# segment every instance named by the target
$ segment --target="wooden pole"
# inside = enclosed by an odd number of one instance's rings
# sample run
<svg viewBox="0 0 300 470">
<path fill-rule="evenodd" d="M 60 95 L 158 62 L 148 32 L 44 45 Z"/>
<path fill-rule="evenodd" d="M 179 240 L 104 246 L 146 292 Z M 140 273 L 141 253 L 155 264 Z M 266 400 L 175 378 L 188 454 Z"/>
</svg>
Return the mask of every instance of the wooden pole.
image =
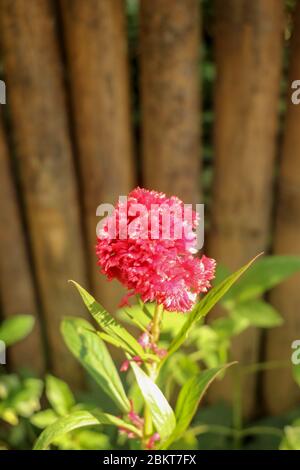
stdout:
<svg viewBox="0 0 300 470">
<path fill-rule="evenodd" d="M 68 279 L 72 278 L 86 285 L 86 280 L 75 177 L 73 164 L 63 83 L 63 73 L 55 27 L 55 18 L 52 11 L 53 4 L 47 0 L 26 2 L 22 0 L 11 1 L 3 0 L 0 4 L 1 37 L 4 56 L 4 69 L 6 78 L 13 131 L 20 170 L 38 285 L 47 328 L 54 372 L 62 376 L 75 386 L 81 384 L 81 369 L 66 348 L 62 340 L 59 329 L 60 321 L 64 315 L 83 315 L 84 310 L 76 294 L 68 284 Z"/>
<path fill-rule="evenodd" d="M 283 3 L 277 0 L 217 0 L 215 4 L 216 11 L 215 42 L 217 77 L 215 88 L 215 133 L 214 142 L 215 152 L 212 221 L 209 243 L 210 254 L 219 262 L 234 270 L 239 267 L 263 250 L 268 249 L 276 137 L 278 101 L 281 65 L 283 25 Z M 232 357 L 242 364 L 255 362 L 258 358 L 259 344 L 259 332 L 253 329 L 239 336 L 234 343 Z M 246 384 L 245 411 L 249 413 L 254 408 L 255 390 L 255 376 Z M 230 399 L 232 388 L 227 380 L 218 387 L 213 388 L 211 394 L 216 398 L 221 396 Z"/>
<path fill-rule="evenodd" d="M 24 230 L 21 219 L 21 215 L 11 169 L 9 152 L 3 128 L 2 117 L 0 114 L 0 235 L 1 239 L 0 246 L 0 286 L 2 309 L 5 319 L 20 314 L 29 314 L 35 317 L 35 328 L 28 337 L 9 349 L 9 360 L 8 365 L 12 365 L 14 369 L 25 367 L 39 373 L 44 372 L 45 359 L 42 342 L 40 322 L 34 286 L 25 239 Z"/>
<path fill-rule="evenodd" d="M 109 283 L 99 271 L 96 261 L 94 246 L 96 242 L 96 225 L 99 220 L 96 216 L 96 209 L 100 203 L 115 203 L 120 195 L 126 195 L 136 184 L 133 158 L 127 45 L 127 40 L 124 5 L 123 0 L 61 0 L 60 4 L 62 12 L 68 62 L 70 73 L 69 77 L 74 114 L 76 139 L 83 187 L 86 236 L 89 246 L 89 268 L 94 293 L 108 309 L 114 309 L 119 303 L 123 293 L 118 283 L 113 282 Z"/>
<path fill-rule="evenodd" d="M 163 191 L 170 195 L 175 194 L 180 197 L 187 203 L 199 202 L 201 156 L 200 143 L 200 82 L 199 69 L 200 47 L 200 23 L 199 2 L 195 0 L 187 0 L 183 2 L 179 0 L 140 0 L 140 56 L 141 78 L 142 138 L 143 174 L 144 185 L 148 188 Z"/>
<path fill-rule="evenodd" d="M 291 85 L 294 80 L 299 80 L 300 74 L 299 56 L 300 52 L 300 5 L 298 1 L 294 16 L 293 37 L 292 36 L 289 84 L 287 95 L 287 110 L 279 176 L 279 194 L 276 202 L 276 225 L 274 239 L 274 250 L 275 254 L 300 255 L 299 221 L 300 207 L 300 135 L 299 131 L 300 115 L 300 106 L 291 102 L 292 91 Z M 284 326 L 269 331 L 267 337 L 266 360 L 273 361 L 285 361 L 289 363 L 292 351 L 291 346 L 293 341 L 300 338 L 300 326 L 299 315 L 300 293 L 299 287 L 300 275 L 296 275 L 279 286 L 271 293 L 271 301 L 284 318 Z M 291 375 L 291 363 L 288 367 L 266 372 L 264 376 L 264 396 L 268 413 L 279 414 L 299 404 L 300 394 L 299 389 Z"/>
</svg>

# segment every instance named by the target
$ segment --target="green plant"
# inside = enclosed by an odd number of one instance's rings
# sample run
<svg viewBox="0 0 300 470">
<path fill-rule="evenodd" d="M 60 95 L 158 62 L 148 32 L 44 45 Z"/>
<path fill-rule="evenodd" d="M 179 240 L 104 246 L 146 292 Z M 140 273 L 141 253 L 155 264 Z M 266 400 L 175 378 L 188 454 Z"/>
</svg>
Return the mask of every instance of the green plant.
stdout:
<svg viewBox="0 0 300 470">
<path fill-rule="evenodd" d="M 160 354 L 163 349 L 158 343 L 164 319 L 169 315 L 176 316 L 176 314 L 165 312 L 160 305 L 149 305 L 141 303 L 134 307 L 141 317 L 146 316 L 148 320 L 148 331 L 138 317 L 124 308 L 124 312 L 133 323 L 139 327 L 141 333 L 149 332 L 156 349 L 142 346 L 129 331 L 110 315 L 89 293 L 76 283 L 75 284 L 88 310 L 100 328 L 99 332 L 89 322 L 76 318 L 66 318 L 62 324 L 62 334 L 69 349 L 91 375 L 105 393 L 111 397 L 123 416 L 121 418 L 98 409 L 74 411 L 58 419 L 44 430 L 36 442 L 35 449 L 45 449 L 54 441 L 72 430 L 92 425 L 115 425 L 122 432 L 133 438 L 134 444 L 146 448 L 151 448 L 158 442 L 157 448 L 167 449 L 183 436 L 197 410 L 200 401 L 211 382 L 221 373 L 232 364 L 225 364 L 209 370 L 200 371 L 190 378 L 181 389 L 177 398 L 175 409 L 172 408 L 164 394 L 165 387 L 159 387 L 164 368 L 183 344 L 197 323 L 203 319 L 207 314 L 250 266 L 252 261 L 234 274 L 230 275 L 207 293 L 187 316 L 183 316 L 183 321 L 164 354 Z M 143 404 L 143 421 L 135 411 L 139 405 L 129 399 L 130 391 L 126 394 L 122 381 L 107 349 L 105 342 L 123 350 L 132 371 L 135 382 L 135 394 L 131 397 L 139 396 L 139 402 Z"/>
<path fill-rule="evenodd" d="M 279 448 L 281 450 L 300 450 L 300 418 L 298 417 L 292 420 L 289 424 L 284 427 L 284 431 L 282 439 Z M 300 387 L 300 364 L 293 364 L 293 376 L 298 386 Z"/>
<path fill-rule="evenodd" d="M 3 365 L 1 366 L 0 373 L 0 419 L 4 425 L 0 429 L 0 439 L 2 442 L 1 446 L 5 448 L 9 447 L 11 443 L 15 444 L 23 440 L 24 436 L 28 431 L 25 421 L 36 411 L 40 409 L 40 399 L 43 388 L 43 383 L 39 378 L 30 377 L 25 374 L 21 375 L 15 373 L 7 374 Z M 29 315 L 17 315 L 4 321 L 0 326 L 0 340 L 4 342 L 5 346 L 11 346 L 24 338 L 30 333 L 34 326 L 34 318 Z"/>
<path fill-rule="evenodd" d="M 67 417 L 69 414 L 74 415 L 84 409 L 90 408 L 87 404 L 76 403 L 74 396 L 67 384 L 60 379 L 50 374 L 46 376 L 45 387 L 45 391 L 50 407 L 32 415 L 30 421 L 33 425 L 39 429 L 44 429 L 48 426 L 53 424 L 58 420 Z M 53 444 L 58 448 L 62 450 L 67 449 L 88 450 L 111 449 L 111 444 L 108 436 L 101 431 L 101 426 L 97 425 L 90 429 L 79 429 L 69 433 L 60 436 L 53 440 Z"/>
<path fill-rule="evenodd" d="M 230 365 L 230 346 L 232 337 L 250 326 L 273 327 L 281 325 L 281 315 L 262 299 L 263 294 L 300 268 L 299 258 L 289 257 L 266 257 L 259 260 L 248 270 L 252 262 L 230 276 L 224 269 L 219 269 L 214 287 L 195 307 L 188 315 L 165 312 L 155 304 L 144 304 L 139 298 L 137 304 L 118 310 L 118 317 L 141 334 L 146 333 L 151 325 L 151 334 L 159 338 L 159 349 L 168 351 L 161 357 L 148 348 L 144 349 L 131 333 L 118 321 L 113 318 L 93 297 L 78 284 L 74 283 L 90 313 L 100 328 L 96 329 L 86 320 L 66 317 L 62 323 L 62 334 L 69 349 L 101 388 L 113 400 L 115 407 L 122 413 L 123 419 L 92 406 L 74 405 L 74 400 L 69 399 L 72 407 L 63 406 L 63 414 L 59 415 L 52 402 L 53 410 L 40 413 L 31 419 L 36 425 L 40 417 L 49 415 L 53 420 L 41 434 L 35 445 L 36 450 L 46 448 L 53 443 L 61 448 L 72 448 L 72 434 L 88 426 L 114 425 L 126 435 L 133 438 L 130 446 L 146 448 L 153 434 L 159 433 L 157 448 L 166 449 L 173 446 L 185 448 L 197 447 L 197 436 L 207 433 L 217 433 L 231 438 L 234 442 L 241 441 L 245 436 L 265 433 L 279 437 L 282 431 L 271 426 L 254 426 L 237 429 L 231 426 L 205 425 L 189 426 L 208 387 L 217 376 L 221 376 Z M 131 371 L 128 375 L 126 389 L 107 348 L 105 342 L 122 350 L 131 366 Z M 208 326 L 203 323 L 204 318 L 219 300 L 228 314 Z M 262 368 L 268 368 L 268 363 L 239 370 L 241 374 L 253 373 Z M 180 389 L 173 406 L 174 391 Z M 143 423 L 139 415 L 140 411 L 144 414 Z M 44 427 L 47 423 L 45 419 L 39 426 Z M 244 274 L 239 283 L 234 283 Z M 71 431 L 70 438 L 65 437 Z M 183 344 L 189 349 L 182 349 Z"/>
</svg>

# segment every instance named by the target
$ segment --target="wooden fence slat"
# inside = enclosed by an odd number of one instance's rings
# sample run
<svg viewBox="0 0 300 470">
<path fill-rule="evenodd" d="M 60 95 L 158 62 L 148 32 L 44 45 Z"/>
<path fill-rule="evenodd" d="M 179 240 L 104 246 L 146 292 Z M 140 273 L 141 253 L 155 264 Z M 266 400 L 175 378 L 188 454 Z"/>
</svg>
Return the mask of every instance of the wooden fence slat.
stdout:
<svg viewBox="0 0 300 470">
<path fill-rule="evenodd" d="M 120 301 L 123 292 L 117 282 L 108 283 L 97 267 L 94 247 L 96 242 L 96 208 L 101 203 L 114 203 L 120 195 L 126 195 L 135 185 L 131 128 L 129 80 L 124 2 L 120 0 L 61 0 L 67 55 L 70 71 L 70 80 L 80 167 L 84 195 L 85 221 L 90 257 L 89 263 L 94 293 L 107 308 L 115 308 Z"/>
<path fill-rule="evenodd" d="M 0 240 L 0 287 L 2 308 L 5 319 L 20 313 L 34 315 L 36 323 L 33 331 L 27 338 L 9 349 L 9 364 L 11 363 L 14 369 L 24 366 L 42 374 L 44 370 L 44 354 L 41 333 L 40 322 L 34 288 L 24 234 L 17 197 L 10 166 L 10 158 L 2 122 L 2 117 L 0 114 Z"/>
<path fill-rule="evenodd" d="M 215 88 L 215 158 L 212 215 L 212 225 L 209 242 L 210 254 L 220 262 L 232 269 L 236 269 L 255 255 L 268 247 L 270 214 L 277 122 L 277 116 L 282 48 L 283 18 L 283 3 L 276 0 L 216 0 L 215 47 L 217 71 L 217 78 Z M 243 363 L 255 362 L 258 358 L 259 344 L 259 333 L 253 329 L 238 337 L 233 348 L 233 358 Z M 212 389 L 211 396 L 215 398 L 221 396 L 230 399 L 231 389 L 229 377 L 219 386 Z M 247 385 L 245 397 L 245 409 L 248 413 L 253 407 L 255 382 L 254 375 Z"/>
<path fill-rule="evenodd" d="M 140 43 L 142 134 L 143 184 L 148 188 L 162 191 L 179 196 L 187 203 L 199 202 L 201 154 L 200 149 L 200 84 L 199 67 L 200 45 L 200 21 L 199 2 L 195 0 L 155 0 L 151 1 L 140 0 Z"/>
<path fill-rule="evenodd" d="M 300 225 L 299 215 L 300 211 L 300 134 L 299 130 L 300 116 L 300 106 L 292 103 L 291 98 L 292 88 L 289 86 L 287 94 L 287 110 L 279 176 L 279 194 L 276 206 L 276 224 L 274 238 L 274 254 L 300 255 L 300 239 L 299 235 Z M 300 319 L 299 315 L 300 295 L 299 283 L 300 275 L 295 276 L 277 287 L 271 294 L 271 301 L 284 317 L 284 326 L 268 331 L 266 347 L 266 360 L 273 361 L 289 361 L 292 352 L 291 345 L 293 341 L 300 338 Z M 291 367 L 268 371 L 264 374 L 264 397 L 268 411 L 275 414 L 288 410 L 300 403 L 300 396 L 299 387 L 295 385 L 291 373 Z M 300 48 L 300 5 L 298 1 L 294 17 L 294 30 L 292 40 L 289 85 L 300 77 L 300 64 L 299 60 Z"/>
<path fill-rule="evenodd" d="M 85 269 L 76 190 L 76 186 L 68 128 L 60 58 L 55 28 L 55 18 L 52 11 L 53 4 L 47 0 L 26 2 L 22 0 L 3 0 L 0 4 L 1 38 L 4 57 L 4 65 L 13 130 L 20 169 L 38 284 L 50 343 L 54 372 L 62 376 L 75 386 L 81 384 L 81 369 L 63 343 L 59 329 L 60 321 L 64 315 L 83 315 L 84 310 L 77 295 L 67 282 L 71 277 L 86 285 Z"/>
</svg>

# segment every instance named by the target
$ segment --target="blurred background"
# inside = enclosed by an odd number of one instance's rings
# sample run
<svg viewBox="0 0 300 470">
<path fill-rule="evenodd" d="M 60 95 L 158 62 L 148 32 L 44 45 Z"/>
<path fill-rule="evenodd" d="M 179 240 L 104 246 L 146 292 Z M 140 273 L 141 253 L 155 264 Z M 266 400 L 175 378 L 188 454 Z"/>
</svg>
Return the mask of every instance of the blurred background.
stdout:
<svg viewBox="0 0 300 470">
<path fill-rule="evenodd" d="M 109 311 L 115 311 L 122 294 L 119 286 L 108 282 L 99 274 L 94 253 L 97 205 L 104 202 L 113 203 L 137 185 L 179 196 L 187 203 L 205 202 L 206 233 L 204 252 L 234 271 L 259 252 L 300 255 L 300 107 L 291 103 L 291 82 L 300 78 L 300 4 L 293 0 L 0 0 L 1 79 L 6 83 L 7 103 L 0 106 L 0 290 L 1 320 L 21 312 L 36 315 L 35 329 L 27 339 L 10 349 L 8 365 L 12 371 L 26 366 L 41 375 L 48 369 L 76 388 L 83 386 L 81 369 L 63 345 L 58 325 L 64 315 L 85 315 L 77 294 L 67 281 L 73 278 L 87 288 Z M 268 299 L 284 317 L 284 325 L 262 333 L 254 327 L 239 336 L 233 346 L 232 357 L 244 364 L 262 361 L 290 360 L 292 340 L 300 339 L 300 277 L 296 275 L 272 291 Z M 250 416 L 258 407 L 268 413 L 278 414 L 300 403 L 299 389 L 286 369 L 276 369 L 251 378 L 246 390 L 246 409 Z M 214 387 L 207 400 L 231 399 L 231 386 L 224 380 Z"/>
</svg>

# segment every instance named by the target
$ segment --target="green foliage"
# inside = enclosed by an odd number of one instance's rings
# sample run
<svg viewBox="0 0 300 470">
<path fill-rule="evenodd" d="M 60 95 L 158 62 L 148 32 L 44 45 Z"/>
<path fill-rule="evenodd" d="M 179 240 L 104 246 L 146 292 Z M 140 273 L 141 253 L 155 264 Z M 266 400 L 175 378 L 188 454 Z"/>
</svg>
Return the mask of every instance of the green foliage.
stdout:
<svg viewBox="0 0 300 470">
<path fill-rule="evenodd" d="M 150 419 L 149 431 L 153 425 L 160 437 L 162 449 L 165 441 L 170 445 L 174 440 L 179 439 L 194 415 L 204 391 L 221 370 L 226 367 L 200 373 L 200 380 L 187 381 L 188 386 L 184 385 L 178 399 L 176 410 L 177 422 L 174 413 L 163 392 L 156 383 L 162 365 L 166 363 L 166 359 L 162 359 L 147 347 L 143 348 L 135 338 L 114 318 L 84 289 L 74 282 L 90 314 L 100 327 L 100 331 L 95 330 L 90 323 L 78 318 L 66 318 L 62 323 L 61 330 L 65 341 L 70 350 L 101 388 L 128 417 L 124 420 L 100 411 L 96 413 L 84 409 L 74 411 L 74 398 L 68 387 L 59 379 L 48 375 L 46 382 L 46 394 L 53 409 L 44 411 L 33 417 L 32 421 L 37 426 L 49 424 L 38 439 L 35 448 L 39 449 L 46 448 L 52 443 L 57 443 L 63 436 L 76 429 L 97 424 L 114 424 L 128 431 L 134 426 L 130 422 L 130 404 L 117 371 L 103 341 L 122 349 L 131 365 L 139 391 Z M 199 372 L 197 364 L 180 354 L 173 355 L 186 338 L 192 327 L 205 316 L 252 263 L 251 262 L 210 291 L 199 303 L 186 319 L 182 317 L 177 321 L 163 320 L 161 327 L 167 335 L 175 336 L 168 350 L 167 358 L 174 356 L 181 371 Z M 154 305 L 145 305 L 139 300 L 139 305 L 122 311 L 123 315 L 143 332 L 148 331 L 148 324 L 152 325 L 156 312 Z M 143 436 L 142 429 L 138 426 L 131 430 L 137 436 Z M 145 367 L 145 371 L 133 361 L 136 357 Z M 187 394 L 191 396 L 189 400 L 181 398 Z M 182 374 L 178 381 L 183 381 L 185 376 Z M 191 385 L 196 384 L 192 391 Z M 189 379 L 189 372 L 185 378 Z"/>
<path fill-rule="evenodd" d="M 43 429 L 52 424 L 58 419 L 58 415 L 54 410 L 50 409 L 46 409 L 44 410 L 34 414 L 30 419 L 31 423 L 35 426 L 40 429 Z"/>
<path fill-rule="evenodd" d="M 16 315 L 14 316 L 3 321 L 3 322 L 0 326 L 0 340 L 4 342 L 6 346 L 10 346 L 18 342 L 26 337 L 32 330 L 34 326 L 34 317 L 30 315 Z"/>
<path fill-rule="evenodd" d="M 48 400 L 51 405 L 53 409 L 58 415 L 63 416 L 67 414 L 72 408 L 75 404 L 75 399 L 70 389 L 66 383 L 58 378 L 51 375 L 46 376 L 46 392 Z"/>
<path fill-rule="evenodd" d="M 154 425 L 157 431 L 159 432 L 161 439 L 164 439 L 172 433 L 176 424 L 174 413 L 168 402 L 163 394 L 156 384 L 146 374 L 143 370 L 134 363 L 132 363 L 132 368 L 136 378 L 139 387 L 151 414 Z"/>
<path fill-rule="evenodd" d="M 65 435 L 75 430 L 89 426 L 112 425 L 121 427 L 137 434 L 138 430 L 132 425 L 127 423 L 119 418 L 96 409 L 92 410 L 76 410 L 76 409 L 65 416 L 59 417 L 48 426 L 44 430 L 40 435 L 34 446 L 34 450 L 45 450 L 53 443 L 61 448 L 65 448 L 66 443 L 65 439 Z M 107 442 L 103 437 L 103 435 L 95 432 L 91 434 L 91 430 L 89 435 L 98 446 L 100 440 L 102 443 Z M 78 449 L 78 440 L 84 443 L 86 439 L 80 439 L 83 433 L 72 433 L 76 440 Z M 89 442 L 87 447 L 91 448 L 91 442 Z"/>
<path fill-rule="evenodd" d="M 279 326 L 283 323 L 283 319 L 273 306 L 267 303 L 262 300 L 248 300 L 250 301 L 241 302 L 234 306 L 231 310 L 231 318 L 236 321 L 237 324 L 239 320 L 244 320 L 247 322 L 247 326 L 253 326 L 263 328 L 270 328 L 274 327 Z"/>
<path fill-rule="evenodd" d="M 24 375 L 10 374 L 6 373 L 4 366 L 0 370 L 0 425 L 1 421 L 7 423 L 2 432 L 2 425 L 0 428 L 0 448 L 8 448 L 12 445 L 16 446 L 20 443 L 24 444 L 28 437 L 27 420 L 35 412 L 40 409 L 40 400 L 43 389 L 43 382 L 39 379 Z M 6 346 L 10 346 L 24 339 L 32 330 L 34 326 L 34 317 L 27 315 L 16 315 L 5 320 L 0 326 L 0 340 L 4 342 Z"/>
<path fill-rule="evenodd" d="M 41 380 L 34 378 L 26 378 L 22 379 L 15 374 L 2 374 L 0 377 L 0 418 L 8 423 L 12 425 L 17 425 L 19 422 L 19 417 L 30 417 L 34 412 L 40 408 L 40 401 L 39 403 L 43 388 L 43 383 Z"/>
<path fill-rule="evenodd" d="M 282 440 L 280 444 L 280 450 L 300 450 L 300 418 L 298 418 L 290 424 L 284 427 L 284 434 Z M 300 388 L 300 364 L 294 364 L 292 368 L 292 374 L 296 383 Z"/>
<path fill-rule="evenodd" d="M 143 304 L 139 298 L 136 305 L 119 309 L 118 314 L 120 319 L 131 326 L 130 332 L 108 312 L 82 287 L 74 283 L 92 317 L 98 325 L 98 330 L 85 320 L 76 318 L 65 318 L 62 323 L 61 330 L 67 346 L 108 398 L 112 400 L 124 416 L 121 418 L 86 403 L 77 404 L 71 391 L 65 383 L 51 375 L 46 378 L 46 394 L 51 407 L 37 413 L 31 417 L 31 423 L 38 428 L 44 429 L 36 443 L 35 449 L 47 449 L 51 444 L 61 449 L 70 448 L 87 448 L 89 442 L 91 448 L 111 447 L 111 441 L 105 438 L 102 427 L 111 424 L 124 432 L 115 444 L 118 448 L 126 443 L 126 434 L 134 436 L 133 447 L 147 446 L 147 441 L 155 431 L 160 439 L 156 447 L 162 449 L 199 448 L 202 436 L 219 434 L 220 448 L 232 448 L 242 445 L 245 436 L 271 435 L 279 442 L 282 432 L 274 426 L 251 427 L 237 430 L 232 424 L 197 424 L 197 410 L 206 390 L 218 376 L 220 380 L 229 366 L 231 340 L 249 327 L 269 328 L 281 325 L 282 319 L 279 313 L 261 297 L 267 291 L 300 269 L 299 259 L 291 257 L 268 257 L 253 264 L 253 260 L 231 275 L 226 268 L 219 268 L 214 286 L 198 303 L 188 315 L 164 312 L 160 327 L 160 343 L 153 348 L 151 341 L 152 328 L 157 318 L 157 310 L 155 304 Z M 105 343 L 122 350 L 125 359 L 132 366 L 125 387 Z M 218 302 L 227 314 L 206 325 L 204 318 Z M 297 430 L 290 430 L 294 425 L 286 428 L 281 448 L 295 446 Z M 150 335 L 150 343 L 143 348 L 135 337 L 135 333 Z M 176 407 L 172 409 L 174 393 L 177 393 Z M 168 351 L 165 355 L 157 354 L 163 347 Z M 236 366 L 240 374 L 244 374 L 242 366 Z M 144 413 L 144 426 L 138 413 Z M 259 370 L 259 365 L 253 365 L 253 371 Z"/>
<path fill-rule="evenodd" d="M 217 303 L 228 291 L 233 285 L 245 272 L 252 264 L 255 260 L 251 260 L 249 263 L 244 266 L 239 270 L 233 274 L 227 277 L 219 284 L 211 289 L 207 295 L 199 302 L 189 315 L 188 318 L 179 332 L 175 337 L 170 346 L 168 351 L 168 355 L 170 355 L 176 351 L 184 342 L 187 336 L 191 329 L 195 324 L 197 322 L 208 314 Z"/>
<path fill-rule="evenodd" d="M 167 441 L 163 444 L 163 448 L 165 449 L 169 448 L 172 443 L 180 439 L 188 428 L 198 408 L 200 402 L 209 386 L 220 372 L 224 370 L 232 364 L 228 364 L 228 365 L 214 369 L 211 369 L 204 371 L 198 376 L 191 377 L 182 388 L 180 392 L 177 400 L 175 412 L 176 418 L 176 426 Z"/>
<path fill-rule="evenodd" d="M 92 325 L 85 320 L 76 318 L 69 318 L 63 320 L 61 327 L 62 334 L 67 345 L 71 352 L 98 384 L 113 400 L 122 412 L 129 411 L 130 405 L 118 373 L 107 349 L 104 343 L 98 335 Z"/>
<path fill-rule="evenodd" d="M 263 328 L 272 328 L 280 326 L 283 322 L 281 315 L 275 308 L 264 300 L 262 296 L 269 290 L 300 270 L 300 258 L 291 256 L 266 256 L 256 261 L 251 268 L 244 273 L 239 282 L 234 284 L 222 298 L 219 304 L 227 314 L 213 321 L 209 326 L 201 325 L 193 328 L 191 339 L 198 348 L 197 357 L 203 360 L 207 367 L 215 367 L 230 360 L 230 350 L 232 338 L 240 334 L 248 328 L 252 327 Z M 223 266 L 218 266 L 214 290 L 226 283 L 229 273 L 227 268 Z"/>
<path fill-rule="evenodd" d="M 295 381 L 298 385 L 300 388 L 300 363 L 298 364 L 294 364 L 292 367 L 292 374 Z"/>
<path fill-rule="evenodd" d="M 300 450 L 300 420 L 296 420 L 293 425 L 287 426 L 284 429 L 284 436 L 280 444 L 279 450 Z"/>
<path fill-rule="evenodd" d="M 40 450 L 47 449 L 51 443 L 56 441 L 63 436 L 68 433 L 76 429 L 88 426 L 96 425 L 100 424 L 100 420 L 87 411 L 75 411 L 67 416 L 56 419 L 53 423 L 49 425 L 46 429 L 39 437 L 35 445 L 34 450 Z"/>
<path fill-rule="evenodd" d="M 114 344 L 123 349 L 130 354 L 137 355 L 144 357 L 144 352 L 142 348 L 132 335 L 119 323 L 83 288 L 79 284 L 72 281 L 78 290 L 89 312 L 102 329 L 108 336 L 112 338 Z"/>
<path fill-rule="evenodd" d="M 232 287 L 232 288 L 224 300 L 225 305 L 230 305 L 255 299 L 277 285 L 296 272 L 300 270 L 300 258 L 293 256 L 265 256 L 257 261 L 253 266 L 251 270 L 248 271 L 238 284 Z"/>
<path fill-rule="evenodd" d="M 67 384 L 60 379 L 49 374 L 46 378 L 46 396 L 51 407 L 35 414 L 30 418 L 30 422 L 36 427 L 40 429 L 48 428 L 40 437 L 36 444 L 38 446 L 47 446 L 51 443 L 61 450 L 66 449 L 77 449 L 86 450 L 107 449 L 111 448 L 109 437 L 101 432 L 99 425 L 101 413 L 98 417 L 93 415 L 95 426 L 87 430 L 80 429 L 86 425 L 84 423 L 81 427 L 78 423 L 78 417 L 89 416 L 88 405 L 84 404 L 76 404 L 75 398 Z M 99 414 L 99 410 L 95 410 L 95 414 Z M 105 421 L 110 419 L 108 414 Z M 92 420 L 88 420 L 89 426 Z"/>
</svg>

